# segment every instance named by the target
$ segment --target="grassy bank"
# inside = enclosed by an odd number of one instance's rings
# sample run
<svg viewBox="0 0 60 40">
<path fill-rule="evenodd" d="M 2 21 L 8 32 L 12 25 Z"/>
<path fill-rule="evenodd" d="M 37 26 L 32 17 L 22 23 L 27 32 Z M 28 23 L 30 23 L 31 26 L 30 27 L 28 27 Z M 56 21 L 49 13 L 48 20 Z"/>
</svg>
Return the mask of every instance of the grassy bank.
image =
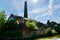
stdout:
<svg viewBox="0 0 60 40">
<path fill-rule="evenodd" d="M 57 35 L 49 37 L 40 38 L 34 39 L 37 40 L 60 40 L 60 34 L 58 35 Z"/>
</svg>

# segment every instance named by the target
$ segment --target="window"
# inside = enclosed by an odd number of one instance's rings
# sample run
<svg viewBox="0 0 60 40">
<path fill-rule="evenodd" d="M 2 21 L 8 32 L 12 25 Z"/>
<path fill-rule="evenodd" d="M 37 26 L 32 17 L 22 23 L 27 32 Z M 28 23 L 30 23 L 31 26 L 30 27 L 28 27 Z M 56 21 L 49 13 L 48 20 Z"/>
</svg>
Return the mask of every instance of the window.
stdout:
<svg viewBox="0 0 60 40">
<path fill-rule="evenodd" d="M 54 25 L 57 27 L 59 25 Z"/>
</svg>

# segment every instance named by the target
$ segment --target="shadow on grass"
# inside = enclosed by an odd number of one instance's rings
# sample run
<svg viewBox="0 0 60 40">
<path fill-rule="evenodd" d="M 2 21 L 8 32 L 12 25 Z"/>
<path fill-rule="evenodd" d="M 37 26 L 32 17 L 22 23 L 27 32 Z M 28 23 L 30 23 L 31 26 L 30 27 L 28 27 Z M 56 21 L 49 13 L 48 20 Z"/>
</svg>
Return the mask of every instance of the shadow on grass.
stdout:
<svg viewBox="0 0 60 40">
<path fill-rule="evenodd" d="M 32 35 L 34 36 L 26 37 L 1 37 L 1 40 L 32 40 L 42 38 L 47 38 L 55 36 L 56 35 Z M 60 35 L 59 33 L 58 37 Z"/>
</svg>

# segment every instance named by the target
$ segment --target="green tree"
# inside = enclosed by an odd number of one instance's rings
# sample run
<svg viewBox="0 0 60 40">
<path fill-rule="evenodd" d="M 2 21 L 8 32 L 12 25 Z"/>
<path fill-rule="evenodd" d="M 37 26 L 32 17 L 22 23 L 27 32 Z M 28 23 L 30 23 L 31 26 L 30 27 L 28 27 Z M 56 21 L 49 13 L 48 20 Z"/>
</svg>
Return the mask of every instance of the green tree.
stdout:
<svg viewBox="0 0 60 40">
<path fill-rule="evenodd" d="M 18 28 L 18 24 L 17 24 L 16 20 L 12 20 L 8 22 L 8 30 L 11 30 L 12 31 L 17 29 Z"/>
<path fill-rule="evenodd" d="M 4 11 L 0 11 L 0 28 L 1 30 L 2 26 L 6 21 L 6 16 Z"/>
<path fill-rule="evenodd" d="M 19 28 L 17 23 L 16 20 L 12 20 L 8 22 L 8 27 L 6 31 L 4 31 L 3 35 L 6 37 L 21 37 L 22 35 L 21 29 Z"/>
<path fill-rule="evenodd" d="M 27 22 L 26 20 L 26 25 L 29 29 L 30 27 L 30 29 L 33 34 L 30 34 L 34 37 L 36 35 L 35 30 L 39 29 L 38 28 L 36 25 L 36 22 L 32 21 L 34 22 L 30 22 L 29 19 Z"/>
<path fill-rule="evenodd" d="M 26 24 L 27 28 L 28 27 L 33 31 L 39 28 L 37 27 L 35 22 L 33 22 L 27 21 Z"/>
<path fill-rule="evenodd" d="M 60 26 L 59 26 L 55 28 L 56 31 L 59 35 L 60 33 Z"/>
<path fill-rule="evenodd" d="M 44 30 L 45 31 L 45 35 L 50 36 L 52 36 L 52 29 L 50 27 Z"/>
</svg>

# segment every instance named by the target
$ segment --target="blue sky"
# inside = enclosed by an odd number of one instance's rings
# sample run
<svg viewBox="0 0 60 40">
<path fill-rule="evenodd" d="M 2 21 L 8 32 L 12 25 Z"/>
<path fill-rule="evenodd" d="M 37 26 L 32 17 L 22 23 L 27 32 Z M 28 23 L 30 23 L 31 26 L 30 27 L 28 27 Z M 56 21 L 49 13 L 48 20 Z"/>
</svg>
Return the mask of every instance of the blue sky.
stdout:
<svg viewBox="0 0 60 40">
<path fill-rule="evenodd" d="M 32 19 L 45 23 L 46 23 L 48 19 L 49 20 L 54 21 L 59 23 L 60 21 L 60 0 L 0 0 L 0 10 L 4 10 L 5 11 L 7 16 L 6 16 L 7 18 L 7 20 L 11 13 L 15 14 L 13 15 L 18 15 L 23 17 L 24 13 L 24 1 L 27 1 L 28 7 L 28 16 L 31 20 Z"/>
</svg>

